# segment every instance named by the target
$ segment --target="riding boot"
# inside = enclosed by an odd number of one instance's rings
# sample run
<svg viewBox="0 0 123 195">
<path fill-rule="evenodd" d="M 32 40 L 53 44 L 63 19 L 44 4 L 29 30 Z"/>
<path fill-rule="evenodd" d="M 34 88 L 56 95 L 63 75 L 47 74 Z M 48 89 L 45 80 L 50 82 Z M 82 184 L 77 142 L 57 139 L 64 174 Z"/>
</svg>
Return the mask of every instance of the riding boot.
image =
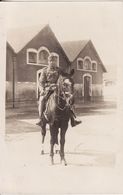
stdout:
<svg viewBox="0 0 123 195">
<path fill-rule="evenodd" d="M 78 120 L 75 119 L 75 114 L 71 109 L 70 111 L 70 116 L 71 126 L 73 127 L 82 123 L 82 121 Z"/>
</svg>

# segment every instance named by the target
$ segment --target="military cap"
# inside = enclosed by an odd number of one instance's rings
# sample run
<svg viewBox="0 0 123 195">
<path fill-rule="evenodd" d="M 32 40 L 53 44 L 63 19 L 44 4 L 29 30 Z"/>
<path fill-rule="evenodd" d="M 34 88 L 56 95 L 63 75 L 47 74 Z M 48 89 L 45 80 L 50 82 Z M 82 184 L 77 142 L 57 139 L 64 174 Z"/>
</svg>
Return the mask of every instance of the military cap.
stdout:
<svg viewBox="0 0 123 195">
<path fill-rule="evenodd" d="M 56 54 L 52 53 L 51 53 L 48 58 L 49 62 L 51 60 L 56 60 L 57 58 Z"/>
</svg>

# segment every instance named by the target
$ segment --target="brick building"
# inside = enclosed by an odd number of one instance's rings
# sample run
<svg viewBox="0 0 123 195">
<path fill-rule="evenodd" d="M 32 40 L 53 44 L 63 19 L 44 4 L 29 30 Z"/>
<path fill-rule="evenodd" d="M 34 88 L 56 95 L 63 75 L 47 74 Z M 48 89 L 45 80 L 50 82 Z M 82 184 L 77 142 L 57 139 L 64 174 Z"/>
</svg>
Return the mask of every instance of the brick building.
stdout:
<svg viewBox="0 0 123 195">
<path fill-rule="evenodd" d="M 89 101 L 102 96 L 103 73 L 107 71 L 106 70 L 95 49 L 91 41 L 75 41 L 60 43 L 59 42 L 48 24 L 41 29 L 39 33 L 38 33 L 20 47 L 18 51 L 14 47 L 12 48 L 9 43 L 7 43 L 6 68 L 6 97 L 7 103 L 13 103 L 18 105 L 21 102 L 27 102 L 31 101 L 35 102 L 38 97 L 38 91 L 37 87 L 38 81 L 39 76 L 43 67 L 48 66 L 48 57 L 50 53 L 54 53 L 57 58 L 58 67 L 59 65 L 65 72 L 69 72 L 73 67 L 75 70 L 74 79 L 75 83 L 76 97 Z"/>
<path fill-rule="evenodd" d="M 74 79 L 76 92 L 76 96 L 84 100 L 84 101 L 88 101 L 98 99 L 102 97 L 103 93 L 103 73 L 107 71 L 106 70 L 94 46 L 91 40 L 84 40 L 82 41 L 75 41 L 65 42 L 61 44 L 65 52 L 71 63 L 71 68 L 74 68 L 75 72 Z"/>
</svg>

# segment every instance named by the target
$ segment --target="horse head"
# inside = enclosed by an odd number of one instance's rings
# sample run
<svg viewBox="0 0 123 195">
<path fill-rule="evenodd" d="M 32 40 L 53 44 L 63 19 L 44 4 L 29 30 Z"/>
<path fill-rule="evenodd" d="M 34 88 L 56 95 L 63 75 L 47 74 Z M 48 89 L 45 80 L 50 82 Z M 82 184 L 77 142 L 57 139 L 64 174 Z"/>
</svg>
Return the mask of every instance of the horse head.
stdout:
<svg viewBox="0 0 123 195">
<path fill-rule="evenodd" d="M 70 73 L 65 73 L 64 75 L 60 75 L 58 80 L 57 85 L 58 86 L 57 91 L 59 103 L 61 103 L 64 107 L 65 105 L 66 104 L 72 104 L 73 100 L 73 87 L 74 83 L 72 77 L 74 72 L 73 69 L 72 69 Z"/>
</svg>

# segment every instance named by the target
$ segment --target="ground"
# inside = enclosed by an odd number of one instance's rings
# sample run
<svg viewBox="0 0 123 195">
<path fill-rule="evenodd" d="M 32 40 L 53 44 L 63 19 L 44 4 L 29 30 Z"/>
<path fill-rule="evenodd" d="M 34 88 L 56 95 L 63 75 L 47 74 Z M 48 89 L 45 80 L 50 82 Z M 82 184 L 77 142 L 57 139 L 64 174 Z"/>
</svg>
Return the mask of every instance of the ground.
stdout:
<svg viewBox="0 0 123 195">
<path fill-rule="evenodd" d="M 65 145 L 66 158 L 68 165 L 64 166 L 60 164 L 60 159 L 59 154 L 55 154 L 55 166 L 50 166 L 49 147 L 49 138 L 50 140 L 49 130 L 47 130 L 46 142 L 45 143 L 45 155 L 40 155 L 41 145 L 40 127 L 35 125 L 38 117 L 37 108 L 24 108 L 8 109 L 6 112 L 6 138 L 5 136 L 6 144 L 5 146 L 7 150 L 6 157 L 8 162 L 6 171 L 7 177 L 3 176 L 2 183 L 2 190 L 8 192 L 23 193 L 50 193 L 54 194 L 69 193 L 121 193 L 122 179 L 122 175 L 116 168 L 117 145 L 116 132 L 116 104 L 114 103 L 100 102 L 102 103 L 97 103 L 81 105 L 82 104 L 76 105 L 76 112 L 78 116 L 82 121 L 82 124 L 76 127 L 72 128 L 70 124 L 66 135 L 66 147 Z"/>
</svg>

